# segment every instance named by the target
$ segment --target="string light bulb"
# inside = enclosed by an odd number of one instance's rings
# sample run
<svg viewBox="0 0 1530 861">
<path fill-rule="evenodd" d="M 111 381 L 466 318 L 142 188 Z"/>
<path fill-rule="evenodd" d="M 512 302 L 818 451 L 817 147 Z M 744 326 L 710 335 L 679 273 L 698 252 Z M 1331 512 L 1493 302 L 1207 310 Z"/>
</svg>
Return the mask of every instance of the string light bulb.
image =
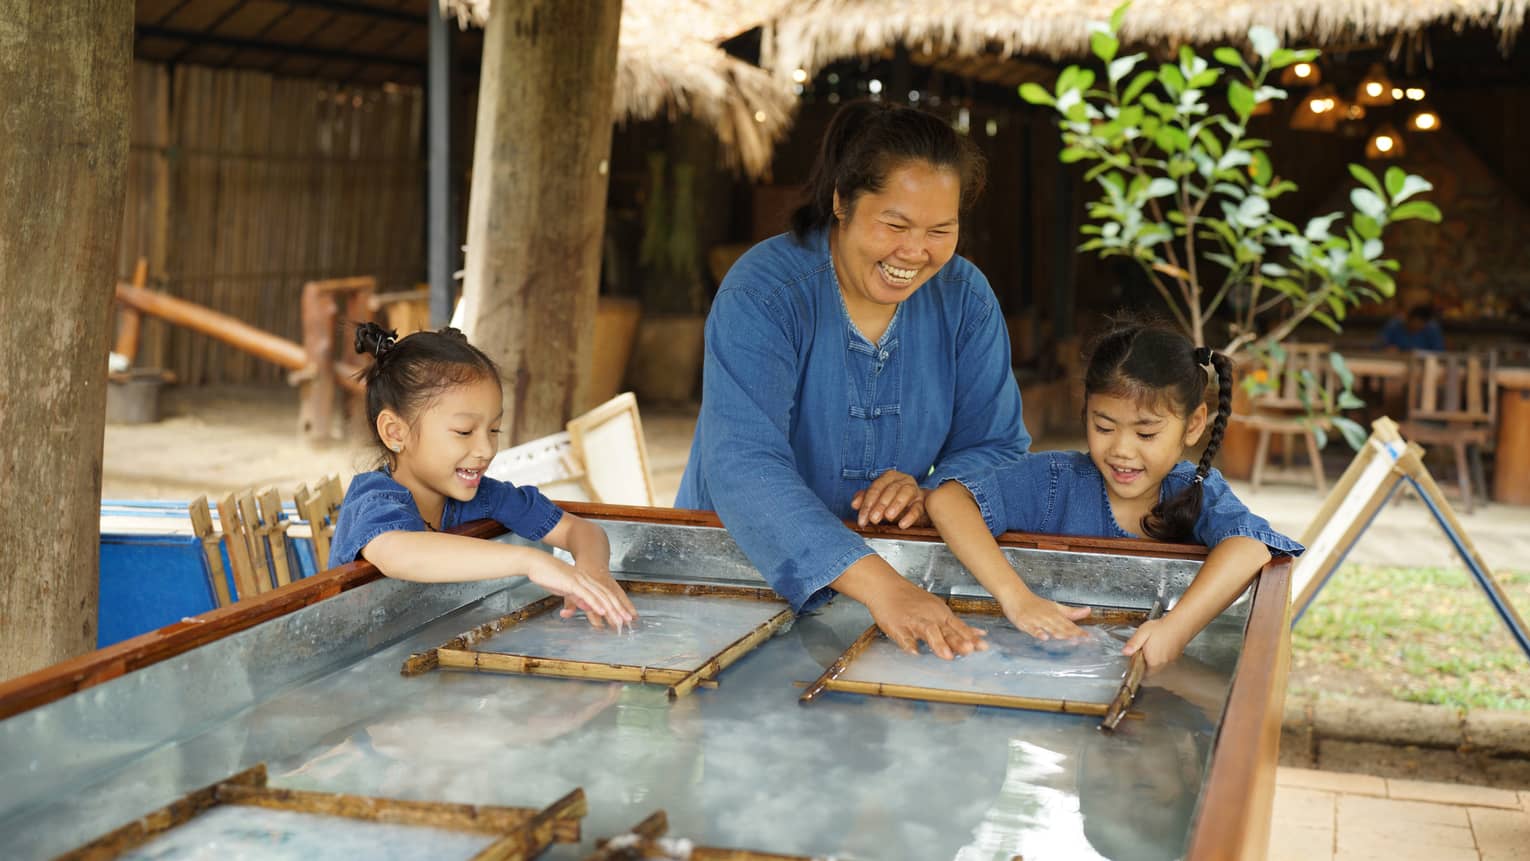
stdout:
<svg viewBox="0 0 1530 861">
<path fill-rule="evenodd" d="M 1395 100 L 1393 92 L 1394 87 L 1381 64 L 1377 63 L 1372 65 L 1357 89 L 1355 101 L 1360 104 L 1367 106 L 1380 106 L 1392 104 Z"/>
<path fill-rule="evenodd" d="M 1437 131 L 1440 127 L 1440 119 L 1437 113 L 1427 108 L 1423 108 L 1413 114 L 1408 123 L 1409 130 L 1420 132 L 1430 132 Z"/>
<path fill-rule="evenodd" d="M 808 74 L 804 68 L 797 68 L 792 73 L 792 78 L 795 83 L 800 84 L 804 84 L 808 79 Z"/>
<path fill-rule="evenodd" d="M 1280 80 L 1281 86 L 1314 86 L 1322 82 L 1322 75 L 1320 67 L 1316 63 L 1300 62 L 1286 67 L 1282 70 Z"/>
<path fill-rule="evenodd" d="M 1405 155 L 1406 151 L 1402 137 L 1391 124 L 1383 124 L 1374 131 L 1366 146 L 1366 154 L 1369 159 L 1397 159 Z"/>
</svg>

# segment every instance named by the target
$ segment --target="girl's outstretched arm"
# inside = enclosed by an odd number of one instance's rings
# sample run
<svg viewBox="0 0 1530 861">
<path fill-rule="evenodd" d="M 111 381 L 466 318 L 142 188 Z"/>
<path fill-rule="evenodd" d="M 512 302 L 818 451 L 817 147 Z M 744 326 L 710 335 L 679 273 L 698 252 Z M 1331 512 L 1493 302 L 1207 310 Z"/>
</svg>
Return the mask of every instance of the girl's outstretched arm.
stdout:
<svg viewBox="0 0 1530 861">
<path fill-rule="evenodd" d="M 388 577 L 419 582 L 457 582 L 523 576 L 553 593 L 572 600 L 588 611 L 592 623 L 628 621 L 632 618 L 624 595 L 606 573 L 605 583 L 590 573 L 568 564 L 541 550 L 452 534 L 398 530 L 382 533 L 365 545 L 361 555 Z"/>
<path fill-rule="evenodd" d="M 999 602 L 1007 618 L 1019 629 L 1039 639 L 1078 637 L 1084 635 L 1075 622 L 1089 616 L 1089 608 L 1062 605 L 1035 595 L 1012 568 L 985 524 L 981 511 L 967 488 L 955 481 L 946 481 L 926 498 L 926 511 L 954 555 Z"/>
<path fill-rule="evenodd" d="M 1187 590 L 1173 609 L 1160 618 L 1144 623 L 1123 647 L 1123 653 L 1129 655 L 1143 649 L 1150 669 L 1164 665 L 1178 658 L 1190 640 L 1240 595 L 1252 579 L 1272 557 L 1269 549 L 1263 541 L 1245 536 L 1231 536 L 1216 544 Z"/>
<path fill-rule="evenodd" d="M 555 527 L 543 538 L 544 542 L 569 552 L 575 558 L 574 567 L 601 584 L 616 597 L 621 610 L 626 614 L 620 621 L 630 621 L 637 617 L 637 612 L 630 599 L 615 581 L 609 569 L 610 548 L 607 536 L 601 527 L 566 511 Z M 566 617 L 572 615 L 578 603 L 569 598 L 562 613 Z"/>
</svg>

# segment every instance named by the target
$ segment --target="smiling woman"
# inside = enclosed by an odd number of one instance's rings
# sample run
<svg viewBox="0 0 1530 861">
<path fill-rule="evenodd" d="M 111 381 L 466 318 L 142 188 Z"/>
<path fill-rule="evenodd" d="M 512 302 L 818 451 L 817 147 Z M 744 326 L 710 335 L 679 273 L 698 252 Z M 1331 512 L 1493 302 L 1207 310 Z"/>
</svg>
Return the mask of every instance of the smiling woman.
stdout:
<svg viewBox="0 0 1530 861">
<path fill-rule="evenodd" d="M 768 583 L 802 612 L 841 592 L 867 605 L 878 625 L 897 644 L 911 650 L 922 641 L 943 658 L 983 648 L 981 633 L 954 617 L 946 604 L 905 579 L 842 522 L 915 524 L 924 521 L 924 490 L 964 470 L 991 468 L 1018 458 L 1029 446 L 1003 318 L 985 276 L 956 252 L 961 214 L 983 186 L 983 161 L 971 144 L 939 118 L 905 107 L 858 101 L 842 108 L 827 131 L 801 207 L 792 215 L 792 232 L 766 241 L 746 253 L 725 277 L 707 322 L 701 414 L 676 506 L 714 510 Z"/>
</svg>

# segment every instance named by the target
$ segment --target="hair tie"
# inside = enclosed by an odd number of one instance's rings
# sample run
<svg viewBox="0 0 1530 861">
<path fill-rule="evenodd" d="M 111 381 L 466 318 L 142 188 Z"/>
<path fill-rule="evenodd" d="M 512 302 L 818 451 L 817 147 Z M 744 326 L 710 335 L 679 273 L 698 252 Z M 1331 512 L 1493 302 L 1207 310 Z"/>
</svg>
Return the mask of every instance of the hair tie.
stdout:
<svg viewBox="0 0 1530 861">
<path fill-rule="evenodd" d="M 1213 353 L 1211 349 L 1203 346 L 1195 348 L 1193 354 L 1193 358 L 1196 364 L 1203 366 L 1211 364 Z"/>
<path fill-rule="evenodd" d="M 387 330 L 374 323 L 364 323 L 355 329 L 355 352 L 360 353 L 370 353 L 379 360 L 395 346 L 397 339 L 395 330 Z"/>
<path fill-rule="evenodd" d="M 1192 484 L 1199 485 L 1203 483 L 1205 476 L 1198 471 L 1192 480 Z"/>
</svg>

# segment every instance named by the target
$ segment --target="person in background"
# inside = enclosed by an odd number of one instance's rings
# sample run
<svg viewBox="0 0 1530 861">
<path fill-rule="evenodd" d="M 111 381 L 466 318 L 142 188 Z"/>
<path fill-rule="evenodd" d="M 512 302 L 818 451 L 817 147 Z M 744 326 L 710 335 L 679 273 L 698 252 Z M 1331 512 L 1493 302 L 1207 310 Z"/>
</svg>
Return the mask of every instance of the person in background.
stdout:
<svg viewBox="0 0 1530 861">
<path fill-rule="evenodd" d="M 355 348 L 376 358 L 364 372 L 368 420 L 384 458 L 380 468 L 354 477 L 342 504 L 330 554 L 336 565 L 364 558 L 388 577 L 426 582 L 470 581 L 521 575 L 565 600 L 564 618 L 584 610 L 592 626 L 621 625 L 637 617 L 631 602 L 609 572 L 609 544 L 601 527 L 558 508 L 534 487 L 520 487 L 482 475 L 497 449 L 495 440 L 502 411 L 500 377 L 495 364 L 455 329 L 414 333 L 402 339 L 372 322 L 356 328 Z M 477 519 L 494 519 L 519 536 L 569 551 L 575 562 L 571 565 L 539 549 L 447 534 L 446 530 Z"/>
<path fill-rule="evenodd" d="M 1434 351 L 1443 351 L 1445 347 L 1443 332 L 1435 310 L 1431 304 L 1421 303 L 1410 307 L 1405 314 L 1395 316 L 1386 323 L 1381 332 L 1381 345 L 1384 349 L 1407 351 L 1417 350 Z"/>
</svg>

